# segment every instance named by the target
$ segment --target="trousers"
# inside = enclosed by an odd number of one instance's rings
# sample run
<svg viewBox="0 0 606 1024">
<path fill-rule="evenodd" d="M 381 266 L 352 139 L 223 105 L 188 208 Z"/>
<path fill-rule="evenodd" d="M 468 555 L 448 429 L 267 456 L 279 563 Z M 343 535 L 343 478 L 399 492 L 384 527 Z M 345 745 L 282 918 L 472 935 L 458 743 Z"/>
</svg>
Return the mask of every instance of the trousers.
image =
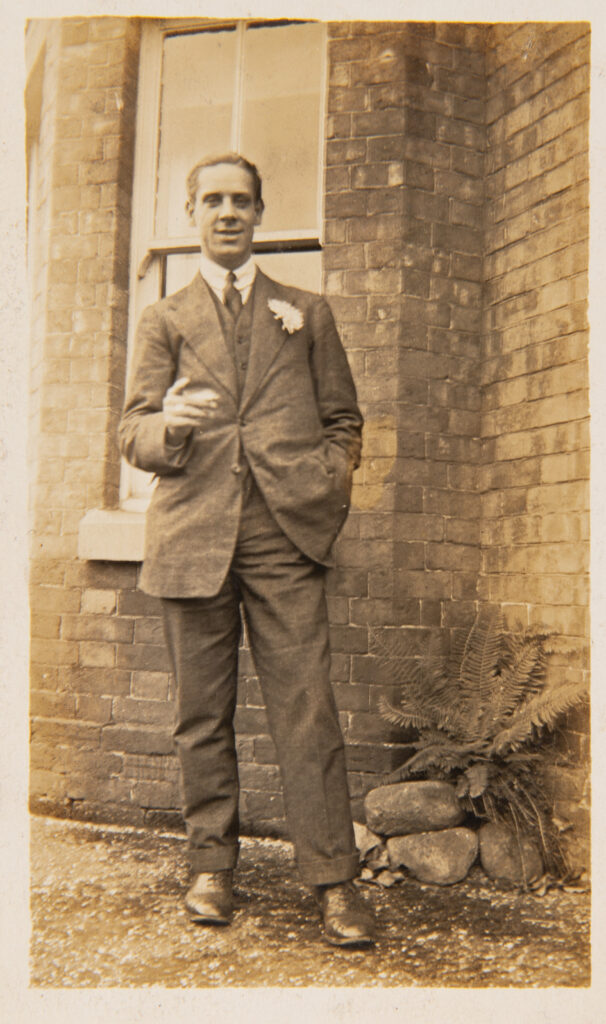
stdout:
<svg viewBox="0 0 606 1024">
<path fill-rule="evenodd" d="M 239 784 L 233 720 L 235 714 L 239 650 L 243 614 L 251 653 L 258 676 L 280 768 L 287 824 L 302 882 L 315 886 L 348 880 L 357 874 L 359 857 L 354 838 L 344 756 L 344 745 L 329 677 L 330 655 L 323 567 L 311 561 L 292 544 L 274 520 L 250 472 L 244 484 L 243 507 L 236 547 L 228 575 L 218 594 L 209 598 L 162 599 L 165 633 L 177 685 L 174 739 L 180 764 L 183 812 L 188 838 L 188 859 L 195 872 L 223 870 L 237 865 Z"/>
</svg>

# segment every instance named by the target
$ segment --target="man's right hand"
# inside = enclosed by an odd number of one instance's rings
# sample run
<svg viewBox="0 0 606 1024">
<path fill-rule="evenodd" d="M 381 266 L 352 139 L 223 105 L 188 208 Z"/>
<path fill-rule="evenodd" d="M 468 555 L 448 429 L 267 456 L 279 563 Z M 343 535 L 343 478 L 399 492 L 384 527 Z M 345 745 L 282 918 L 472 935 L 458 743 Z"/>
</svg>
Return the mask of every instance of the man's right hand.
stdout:
<svg viewBox="0 0 606 1024">
<path fill-rule="evenodd" d="M 190 383 L 189 378 L 179 378 L 167 391 L 163 400 L 163 412 L 167 441 L 171 444 L 177 444 L 185 440 L 194 428 L 202 426 L 212 415 L 218 404 L 219 396 L 216 392 L 208 388 L 193 389 L 187 390 Z"/>
</svg>

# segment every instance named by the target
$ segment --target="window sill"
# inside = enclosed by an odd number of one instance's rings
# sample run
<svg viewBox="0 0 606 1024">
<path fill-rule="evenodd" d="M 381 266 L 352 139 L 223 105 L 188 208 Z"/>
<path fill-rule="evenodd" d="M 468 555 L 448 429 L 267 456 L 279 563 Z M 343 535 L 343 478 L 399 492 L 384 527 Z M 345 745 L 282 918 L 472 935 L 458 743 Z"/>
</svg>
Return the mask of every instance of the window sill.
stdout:
<svg viewBox="0 0 606 1024">
<path fill-rule="evenodd" d="M 80 559 L 128 562 L 139 562 L 143 561 L 145 513 L 143 509 L 127 509 L 105 510 L 95 509 L 87 512 L 79 524 L 78 543 L 78 555 Z"/>
</svg>

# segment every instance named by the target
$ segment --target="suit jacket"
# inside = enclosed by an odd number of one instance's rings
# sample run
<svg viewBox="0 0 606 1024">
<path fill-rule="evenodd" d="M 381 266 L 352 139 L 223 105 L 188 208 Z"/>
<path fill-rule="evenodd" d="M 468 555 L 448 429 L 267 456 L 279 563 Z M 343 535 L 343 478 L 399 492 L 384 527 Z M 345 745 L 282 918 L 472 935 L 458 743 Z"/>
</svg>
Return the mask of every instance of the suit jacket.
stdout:
<svg viewBox="0 0 606 1024">
<path fill-rule="evenodd" d="M 279 284 L 258 271 L 254 286 L 249 365 L 239 401 L 235 363 L 227 347 L 213 299 L 200 274 L 185 288 L 145 309 L 138 329 L 135 362 L 120 428 L 121 449 L 132 464 L 159 477 L 147 514 L 144 564 L 140 584 L 147 593 L 165 597 L 210 596 L 218 591 L 227 574 L 235 548 L 242 502 L 241 467 L 244 456 L 273 516 L 285 534 L 308 557 L 324 565 L 332 565 L 331 547 L 348 513 L 352 473 L 360 458 L 362 419 L 350 370 L 328 304 L 320 296 Z M 179 377 L 189 377 L 192 387 L 212 387 L 219 395 L 218 408 L 204 426 L 193 431 L 184 445 L 167 445 L 161 403 L 168 388 Z M 294 304 L 303 316 L 303 327 L 289 334 L 267 305 L 272 298 Z"/>
</svg>

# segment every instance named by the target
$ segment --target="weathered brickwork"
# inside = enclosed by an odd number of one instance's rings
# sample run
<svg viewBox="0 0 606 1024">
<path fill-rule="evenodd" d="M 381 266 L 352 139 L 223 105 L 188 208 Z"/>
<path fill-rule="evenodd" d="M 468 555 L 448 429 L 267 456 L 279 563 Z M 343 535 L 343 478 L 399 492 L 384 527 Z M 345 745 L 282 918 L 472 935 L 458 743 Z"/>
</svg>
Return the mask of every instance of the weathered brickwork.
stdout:
<svg viewBox="0 0 606 1024">
<path fill-rule="evenodd" d="M 418 650 L 437 629 L 447 644 L 453 630 L 469 626 L 480 601 L 503 603 L 512 618 L 545 622 L 560 633 L 557 669 L 574 677 L 587 669 L 587 393 L 586 364 L 588 27 L 584 26 L 476 26 L 468 24 L 340 22 L 329 26 L 324 196 L 324 283 L 350 359 L 366 421 L 364 456 L 355 478 L 353 509 L 337 547 L 338 567 L 329 576 L 333 687 L 346 741 L 351 792 L 356 811 L 367 789 L 403 760 L 407 743 L 378 714 L 377 703 L 394 685 L 371 652 L 372 629 L 405 629 Z M 77 560 L 78 524 L 87 509 L 117 507 L 119 475 L 116 429 L 123 397 L 128 300 L 128 266 L 139 31 L 137 19 L 93 18 L 49 22 L 44 31 L 44 84 L 35 180 L 37 243 L 32 250 L 32 806 L 74 816 L 180 826 L 178 776 L 171 738 L 174 686 L 163 641 L 159 603 L 137 591 L 137 564 Z M 236 722 L 242 786 L 242 827 L 260 833 L 284 832 L 280 779 L 259 686 L 248 651 L 243 650 Z M 562 741 L 585 757 L 586 725 L 579 717 Z M 578 774 L 554 791 L 569 812 L 583 782 Z"/>
<path fill-rule="evenodd" d="M 405 627 L 420 647 L 435 626 L 447 631 L 473 619 L 480 562 L 480 507 L 473 468 L 479 457 L 480 412 L 479 367 L 480 352 L 485 91 L 482 30 L 470 26 L 353 23 L 333 26 L 329 43 L 330 75 L 326 153 L 326 213 L 325 284 L 348 350 L 366 420 L 364 458 L 354 486 L 354 506 L 338 548 L 340 569 L 334 580 L 340 616 L 333 632 L 337 691 L 356 795 L 404 757 L 397 735 L 377 714 L 377 700 L 394 686 L 368 651 L 369 628 Z"/>
<path fill-rule="evenodd" d="M 32 403 L 34 450 L 32 454 L 32 570 L 31 574 L 32 750 L 31 787 L 35 805 L 83 815 L 99 813 L 137 821 L 154 810 L 177 806 L 176 771 L 171 744 L 168 664 L 160 633 L 157 607 L 136 591 L 137 566 L 78 562 L 77 527 L 87 508 L 115 506 L 118 500 L 119 464 L 116 430 L 124 388 L 130 218 L 139 31 L 135 20 L 100 18 L 50 22 L 45 35 L 43 104 L 37 153 L 38 179 L 35 194 L 41 241 L 34 248 Z"/>
<path fill-rule="evenodd" d="M 503 606 L 512 622 L 544 623 L 558 634 L 550 671 L 576 681 L 588 673 L 589 468 L 587 283 L 589 214 L 588 145 L 590 33 L 587 23 L 548 26 L 491 27 L 487 55 L 487 188 L 482 385 L 482 565 L 478 596 Z M 585 715 L 574 715 L 564 741 L 582 761 L 586 760 L 588 725 Z M 588 814 L 582 779 L 577 778 L 574 801 L 563 795 L 564 815 L 584 825 Z"/>
</svg>

